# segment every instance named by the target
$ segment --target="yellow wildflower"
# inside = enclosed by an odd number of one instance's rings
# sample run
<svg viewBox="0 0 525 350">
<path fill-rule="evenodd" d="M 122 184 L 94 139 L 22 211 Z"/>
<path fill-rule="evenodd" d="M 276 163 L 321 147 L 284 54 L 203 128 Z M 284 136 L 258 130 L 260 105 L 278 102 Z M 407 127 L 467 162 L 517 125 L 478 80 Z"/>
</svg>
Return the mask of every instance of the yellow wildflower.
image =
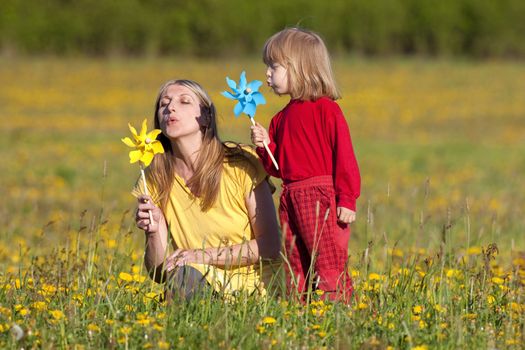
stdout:
<svg viewBox="0 0 525 350">
<path fill-rule="evenodd" d="M 474 247 L 470 247 L 467 251 L 467 254 L 470 255 L 477 255 L 481 254 L 482 250 L 481 247 L 476 246 L 472 246 Z"/>
<path fill-rule="evenodd" d="M 87 326 L 88 331 L 95 332 L 100 332 L 101 329 L 100 328 L 97 324 L 91 323 Z"/>
<path fill-rule="evenodd" d="M 133 279 L 135 282 L 142 283 L 146 280 L 146 277 L 142 275 L 138 274 L 134 274 L 133 277 Z"/>
<path fill-rule="evenodd" d="M 132 330 L 132 328 L 128 326 L 124 326 L 119 329 L 119 332 L 125 335 L 127 335 L 131 334 Z"/>
<path fill-rule="evenodd" d="M 376 273 L 370 273 L 369 276 L 369 280 L 379 280 L 381 279 L 381 275 L 380 275 Z"/>
<path fill-rule="evenodd" d="M 270 316 L 267 316 L 263 318 L 262 323 L 265 324 L 271 325 L 272 324 L 276 323 L 276 319 Z"/>
<path fill-rule="evenodd" d="M 419 305 L 415 305 L 417 306 L 413 306 L 412 310 L 413 314 L 417 314 L 415 315 L 421 314 L 422 310 L 423 312 L 423 307 Z"/>
<path fill-rule="evenodd" d="M 119 275 L 119 279 L 126 282 L 129 282 L 133 281 L 133 276 L 131 274 L 124 272 L 120 272 Z"/>
<path fill-rule="evenodd" d="M 495 284 L 498 285 L 502 285 L 504 283 L 504 279 L 503 279 L 499 277 L 494 277 L 490 280 Z"/>
<path fill-rule="evenodd" d="M 60 310 L 50 310 L 49 313 L 53 318 L 53 319 L 58 321 L 59 320 L 63 319 L 65 317 L 64 313 Z"/>
</svg>

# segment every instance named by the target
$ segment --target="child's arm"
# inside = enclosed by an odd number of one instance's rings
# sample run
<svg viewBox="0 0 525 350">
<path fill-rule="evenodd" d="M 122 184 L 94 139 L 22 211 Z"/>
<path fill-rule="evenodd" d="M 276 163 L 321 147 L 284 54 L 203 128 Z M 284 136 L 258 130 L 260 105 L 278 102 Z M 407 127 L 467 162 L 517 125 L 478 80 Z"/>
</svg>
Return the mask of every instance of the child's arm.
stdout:
<svg viewBox="0 0 525 350">
<path fill-rule="evenodd" d="M 334 169 L 334 184 L 336 193 L 336 197 L 339 218 L 339 210 L 343 219 L 348 220 L 352 220 L 352 212 L 355 220 L 356 201 L 360 194 L 361 179 L 358 164 L 355 155 L 350 134 L 349 128 L 343 115 L 338 107 L 333 120 L 333 124 L 331 130 L 331 136 L 333 149 Z M 351 213 L 346 212 L 351 211 Z"/>
<path fill-rule="evenodd" d="M 270 156 L 264 147 L 264 142 L 265 140 L 271 152 L 275 155 L 275 151 L 276 149 L 275 144 L 272 140 L 271 133 L 272 129 L 272 125 L 270 125 L 270 133 L 268 133 L 264 127 L 256 121 L 256 125 L 251 126 L 251 137 L 252 141 L 257 147 L 256 151 L 259 156 L 266 171 L 270 175 L 276 177 L 280 177 L 279 171 L 274 166 Z"/>
</svg>

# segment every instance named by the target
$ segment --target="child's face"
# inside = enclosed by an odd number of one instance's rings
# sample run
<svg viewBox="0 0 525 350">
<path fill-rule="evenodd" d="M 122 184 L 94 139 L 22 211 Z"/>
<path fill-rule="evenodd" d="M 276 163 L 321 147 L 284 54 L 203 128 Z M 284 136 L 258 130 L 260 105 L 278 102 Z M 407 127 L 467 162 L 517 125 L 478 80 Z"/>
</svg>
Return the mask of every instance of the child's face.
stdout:
<svg viewBox="0 0 525 350">
<path fill-rule="evenodd" d="M 288 78 L 287 73 L 287 69 L 279 63 L 273 63 L 267 67 L 266 75 L 267 79 L 267 83 L 274 91 L 277 95 L 289 94 Z"/>
</svg>

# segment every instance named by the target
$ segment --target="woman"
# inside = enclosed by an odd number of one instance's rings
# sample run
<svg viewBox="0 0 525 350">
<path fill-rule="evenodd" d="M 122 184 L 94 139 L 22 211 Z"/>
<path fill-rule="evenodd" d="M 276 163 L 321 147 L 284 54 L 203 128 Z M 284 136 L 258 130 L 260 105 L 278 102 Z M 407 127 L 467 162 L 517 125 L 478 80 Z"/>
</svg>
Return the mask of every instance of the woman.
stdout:
<svg viewBox="0 0 525 350">
<path fill-rule="evenodd" d="M 234 144 L 225 144 L 220 141 L 217 132 L 215 107 L 207 94 L 198 83 L 187 80 L 172 80 L 163 85 L 156 100 L 155 111 L 155 127 L 163 131 L 158 138 L 162 143 L 166 153 L 156 155 L 147 172 L 148 187 L 152 193 L 151 197 L 143 194 L 140 182 L 133 192 L 139 198 L 135 224 L 146 233 L 145 266 L 156 281 L 163 282 L 167 275 L 169 284 L 167 291 L 190 300 L 196 293 L 210 288 L 214 291 L 231 294 L 243 291 L 249 293 L 257 292 L 264 293 L 268 269 L 267 260 L 278 259 L 280 248 L 277 220 L 267 175 L 253 152 Z M 168 253 L 168 236 L 171 236 L 172 254 Z"/>
</svg>

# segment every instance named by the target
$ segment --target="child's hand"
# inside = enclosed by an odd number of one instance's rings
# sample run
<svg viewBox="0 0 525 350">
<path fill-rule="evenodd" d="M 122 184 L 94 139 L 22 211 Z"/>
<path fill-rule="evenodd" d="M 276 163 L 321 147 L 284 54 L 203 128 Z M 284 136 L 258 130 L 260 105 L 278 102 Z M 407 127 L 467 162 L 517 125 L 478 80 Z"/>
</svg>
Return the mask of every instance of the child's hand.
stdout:
<svg viewBox="0 0 525 350">
<path fill-rule="evenodd" d="M 344 207 L 337 207 L 337 213 L 338 221 L 342 223 L 348 224 L 354 222 L 356 218 L 356 212 Z"/>
<path fill-rule="evenodd" d="M 264 147 L 264 143 L 265 141 L 267 145 L 271 143 L 270 142 L 269 136 L 267 131 L 262 125 L 257 122 L 256 121 L 256 125 L 252 125 L 251 128 L 251 139 L 254 144 L 258 147 Z"/>
</svg>

